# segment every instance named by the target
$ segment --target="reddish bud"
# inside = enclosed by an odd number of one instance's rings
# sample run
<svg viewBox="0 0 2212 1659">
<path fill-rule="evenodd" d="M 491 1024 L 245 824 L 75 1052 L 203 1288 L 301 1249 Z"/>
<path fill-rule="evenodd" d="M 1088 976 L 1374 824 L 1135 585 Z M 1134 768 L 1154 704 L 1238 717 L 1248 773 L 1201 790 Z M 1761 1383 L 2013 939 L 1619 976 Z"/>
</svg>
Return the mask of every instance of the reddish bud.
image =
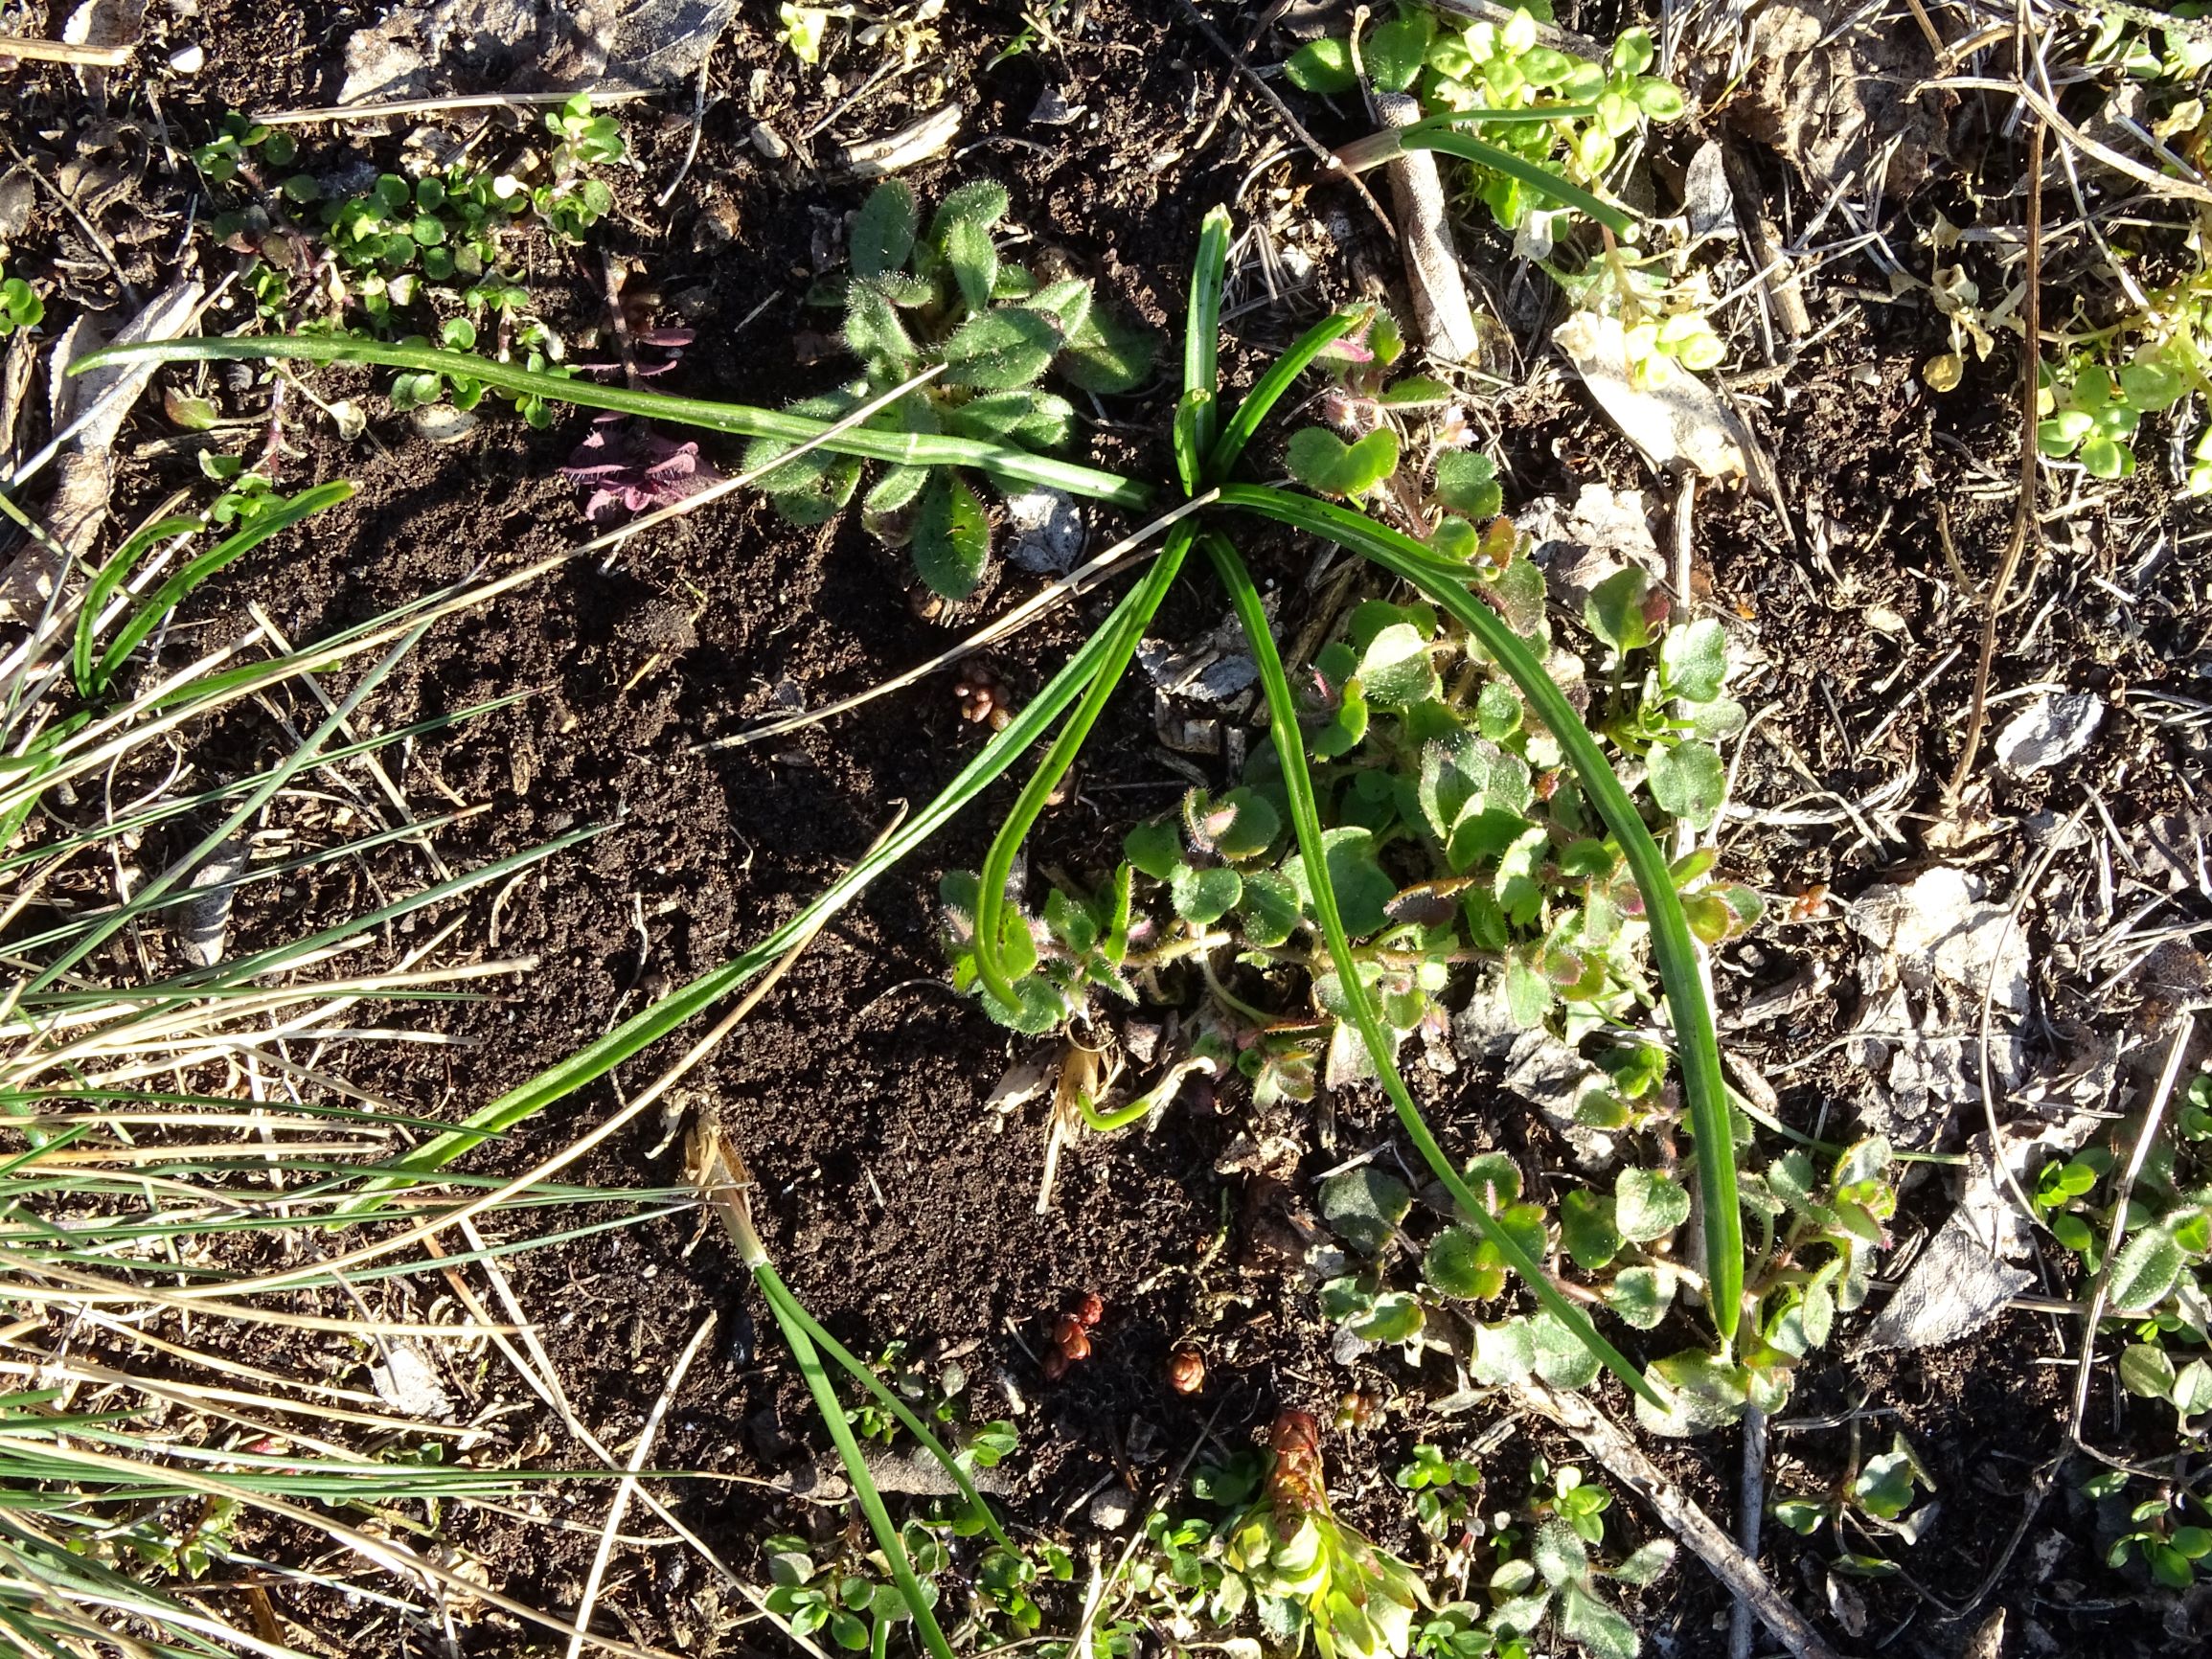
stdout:
<svg viewBox="0 0 2212 1659">
<path fill-rule="evenodd" d="M 1095 1328 L 1102 1320 L 1105 1309 L 1103 1300 L 1096 1292 L 1085 1292 L 1077 1301 L 1073 1316 L 1084 1328 Z"/>
<path fill-rule="evenodd" d="M 1172 1388 L 1179 1394 L 1189 1395 L 1200 1392 L 1205 1384 L 1205 1364 L 1202 1356 L 1196 1349 L 1180 1348 L 1171 1355 L 1168 1367 L 1168 1379 Z"/>
</svg>

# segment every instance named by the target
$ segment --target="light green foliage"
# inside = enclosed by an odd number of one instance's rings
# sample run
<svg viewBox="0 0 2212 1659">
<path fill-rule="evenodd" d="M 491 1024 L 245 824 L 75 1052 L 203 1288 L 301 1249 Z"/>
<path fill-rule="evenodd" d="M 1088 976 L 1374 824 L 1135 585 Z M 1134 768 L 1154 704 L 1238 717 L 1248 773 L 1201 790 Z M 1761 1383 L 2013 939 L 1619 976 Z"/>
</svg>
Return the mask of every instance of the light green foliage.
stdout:
<svg viewBox="0 0 2212 1659">
<path fill-rule="evenodd" d="M 2212 1077 L 2198 1076 L 2181 1091 L 2131 1192 L 2128 1220 L 2118 1250 L 2107 1264 L 2104 1251 L 2112 1217 L 2110 1178 L 2115 1160 L 2109 1148 L 2091 1147 L 2068 1159 L 2053 1159 L 2039 1170 L 2030 1196 L 2056 1239 L 2080 1258 L 2086 1274 L 2105 1270 L 2108 1315 L 2127 1324 L 2133 1337 L 2121 1352 L 2118 1376 L 2130 1395 L 2170 1405 L 2183 1439 L 2201 1441 L 2212 1424 Z"/>
<path fill-rule="evenodd" d="M 490 173 L 465 161 L 414 177 L 385 172 L 358 195 L 330 197 L 315 173 L 295 170 L 297 147 L 289 132 L 255 125 L 236 113 L 226 116 L 216 139 L 193 151 L 203 176 L 239 203 L 216 214 L 212 229 L 226 243 L 259 255 L 243 276 L 263 318 L 295 322 L 326 294 L 340 307 L 356 307 L 379 334 L 400 328 L 429 308 L 440 345 L 460 352 L 492 344 L 502 360 L 517 360 L 533 371 L 567 375 L 562 340 L 532 311 L 529 290 L 512 268 L 520 255 L 514 228 L 536 222 L 559 242 L 578 242 L 613 206 L 612 190 L 601 172 L 626 159 L 627 147 L 613 117 L 593 114 L 589 97 L 580 93 L 542 117 L 551 144 L 543 153 L 525 152 L 508 172 Z M 484 384 L 467 376 L 422 372 L 399 375 L 392 397 L 401 411 L 449 397 L 457 408 L 472 409 L 484 397 Z M 548 426 L 552 409 L 540 395 L 521 395 L 516 405 L 532 425 Z"/>
<path fill-rule="evenodd" d="M 1859 1461 L 1858 1421 L 1854 1419 L 1851 1465 L 1836 1485 L 1820 1490 L 1783 1490 L 1770 1508 L 1775 1519 L 1803 1536 L 1813 1536 L 1827 1527 L 1836 1546 L 1836 1570 L 1857 1577 L 1875 1578 L 1892 1576 L 1901 1569 L 1885 1553 L 1892 1539 L 1907 1547 L 1916 1542 L 1934 1513 L 1933 1506 L 1920 1505 L 1921 1496 L 1936 1491 L 1935 1481 L 1901 1432 L 1893 1435 L 1888 1449 Z"/>
<path fill-rule="evenodd" d="M 2117 479 L 2132 474 L 2138 462 L 2132 445 L 2143 415 L 2168 411 L 2203 388 L 2204 353 L 2212 339 L 2207 332 L 2207 307 L 2212 305 L 2212 274 L 2201 272 L 2187 282 L 2150 293 L 2145 306 L 2040 370 L 2038 443 L 2045 457 L 2077 460 L 2093 478 Z M 2184 487 L 2189 494 L 2212 493 L 2212 433 L 2201 434 L 2190 453 Z"/>
<path fill-rule="evenodd" d="M 1655 49 L 1647 30 L 1625 31 L 1601 62 L 1539 44 L 1537 22 L 1549 7 L 1516 11 L 1506 22 L 1473 21 L 1402 6 L 1397 16 L 1370 29 L 1361 43 L 1361 58 L 1376 90 L 1415 94 L 1428 119 L 1466 112 L 1482 144 L 1601 193 L 1604 176 L 1641 138 L 1647 123 L 1675 121 L 1687 111 L 1682 94 L 1673 83 L 1649 73 Z M 1500 225 L 1522 234 L 1532 253 L 1581 307 L 1621 321 L 1630 376 L 1641 386 L 1661 387 L 1677 368 L 1696 373 L 1718 367 L 1726 351 L 1709 320 L 1715 299 L 1703 275 L 1676 254 L 1642 253 L 1626 238 L 1578 268 L 1551 257 L 1578 212 L 1533 182 L 1469 155 L 1463 162 L 1468 199 L 1480 204 Z M 1303 48 L 1286 66 L 1291 83 L 1316 92 L 1343 92 L 1355 85 L 1349 41 L 1330 38 Z M 1562 112 L 1552 120 L 1481 120 L 1479 112 L 1520 113 L 1550 106 Z"/>
<path fill-rule="evenodd" d="M 0 278 L 0 338 L 23 330 L 34 329 L 41 322 L 44 312 L 43 301 L 28 281 L 18 277 Z"/>
<path fill-rule="evenodd" d="M 862 376 L 830 397 L 794 404 L 791 412 L 842 415 L 934 366 L 943 372 L 868 420 L 870 429 L 959 437 L 1049 450 L 1063 448 L 1073 432 L 1074 405 L 1038 385 L 1050 368 L 1089 392 L 1124 391 L 1145 376 L 1152 358 L 1151 341 L 1097 306 L 1087 280 L 1044 277 L 1001 257 L 992 233 L 1009 210 L 1004 187 L 985 180 L 954 190 L 923 226 L 919 206 L 908 185 L 895 179 L 878 187 L 855 217 L 849 243 L 850 274 L 819 285 L 810 300 L 843 310 L 842 343 L 862 365 Z M 966 599 L 981 582 L 991 553 L 988 512 L 973 488 L 952 469 L 890 466 L 862 498 L 862 523 L 886 545 L 910 546 L 917 571 L 930 590 L 947 599 Z M 762 484 L 780 511 L 797 524 L 822 523 L 850 501 L 862 477 L 858 462 L 818 450 L 769 472 Z M 745 470 L 770 466 L 790 444 L 759 439 L 746 451 Z"/>
<path fill-rule="evenodd" d="M 1416 7 L 1403 8 L 1362 36 L 1360 57 L 1376 90 L 1417 95 L 1425 115 L 1467 110 L 1525 110 L 1554 103 L 1591 113 L 1564 114 L 1554 120 L 1493 124 L 1483 128 L 1484 140 L 1585 186 L 1596 183 L 1649 121 L 1671 122 L 1685 113 L 1686 103 L 1675 84 L 1648 73 L 1655 51 L 1648 30 L 1625 31 L 1604 61 L 1592 61 L 1538 43 L 1537 17 L 1528 10 L 1517 11 L 1503 24 L 1441 16 Z M 1324 95 L 1350 91 L 1356 83 L 1349 42 L 1341 37 L 1313 42 L 1294 55 L 1285 71 L 1293 85 Z M 1516 229 L 1547 201 L 1523 181 L 1471 164 L 1471 188 L 1503 226 Z"/>
<path fill-rule="evenodd" d="M 795 4 L 788 0 L 783 0 L 778 9 L 779 29 L 776 37 L 779 43 L 786 45 L 802 62 L 812 66 L 819 63 L 824 37 L 832 13 L 828 9 Z"/>
<path fill-rule="evenodd" d="M 825 1633 L 836 1647 L 859 1652 L 914 1617 L 880 1549 L 864 1553 L 813 1544 L 804 1537 L 787 1534 L 768 1537 L 763 1547 L 772 1582 L 765 1602 L 800 1637 Z M 946 1546 L 932 1530 L 915 1521 L 903 1527 L 899 1538 L 920 1581 L 924 1604 L 934 1608 L 939 1599 L 938 1586 L 930 1580 L 950 1563 Z"/>
</svg>

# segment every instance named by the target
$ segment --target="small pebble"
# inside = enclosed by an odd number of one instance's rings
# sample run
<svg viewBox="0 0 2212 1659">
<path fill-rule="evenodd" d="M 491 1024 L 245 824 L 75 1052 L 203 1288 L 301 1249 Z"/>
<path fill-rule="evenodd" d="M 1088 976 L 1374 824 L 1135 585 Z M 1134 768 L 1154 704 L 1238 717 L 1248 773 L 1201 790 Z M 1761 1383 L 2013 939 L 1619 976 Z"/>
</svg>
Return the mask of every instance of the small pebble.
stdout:
<svg viewBox="0 0 2212 1659">
<path fill-rule="evenodd" d="M 206 57 L 204 49 L 195 43 L 185 46 L 171 55 L 169 59 L 169 66 L 177 73 L 189 75 L 197 73 L 205 67 Z"/>
<path fill-rule="evenodd" d="M 1091 1501 L 1086 1511 L 1089 1523 L 1103 1531 L 1117 1531 L 1128 1525 L 1135 1514 L 1137 1506 L 1135 1495 L 1128 1488 L 1116 1485 L 1097 1494 Z"/>
<path fill-rule="evenodd" d="M 765 122 L 755 125 L 751 132 L 751 141 L 756 148 L 769 161 L 782 161 L 790 154 L 789 145 Z"/>
</svg>

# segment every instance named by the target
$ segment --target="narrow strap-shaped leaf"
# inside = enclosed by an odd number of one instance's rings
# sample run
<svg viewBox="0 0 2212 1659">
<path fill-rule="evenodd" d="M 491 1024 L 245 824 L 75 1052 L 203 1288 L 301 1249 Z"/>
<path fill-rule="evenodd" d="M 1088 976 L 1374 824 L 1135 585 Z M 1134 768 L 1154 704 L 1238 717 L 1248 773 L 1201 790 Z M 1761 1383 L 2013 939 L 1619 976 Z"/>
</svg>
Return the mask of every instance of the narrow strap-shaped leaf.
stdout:
<svg viewBox="0 0 2212 1659">
<path fill-rule="evenodd" d="M 104 687 L 131 652 L 194 589 L 247 552 L 301 521 L 350 498 L 354 493 L 352 483 L 340 480 L 311 489 L 284 504 L 262 511 L 250 522 L 171 575 L 151 596 L 143 602 L 103 651 L 91 676 L 95 685 Z"/>
<path fill-rule="evenodd" d="M 790 1307 L 796 1320 L 818 1348 L 828 1353 L 907 1428 L 946 1472 L 964 1497 L 981 1518 L 992 1540 L 1011 1550 L 1015 1547 L 964 1467 L 924 1421 L 884 1384 L 873 1369 L 845 1348 L 793 1297 Z"/>
<path fill-rule="evenodd" d="M 1732 1340 L 1739 1321 L 1744 1273 L 1744 1249 L 1729 1112 L 1714 1024 L 1693 941 L 1665 857 L 1581 717 L 1520 638 L 1427 547 L 1346 509 L 1276 489 L 1233 484 L 1220 489 L 1221 503 L 1286 523 L 1357 552 L 1413 583 L 1468 629 L 1501 667 L 1561 745 L 1596 810 L 1620 847 L 1644 900 L 1657 970 L 1673 1015 L 1689 1120 L 1694 1135 L 1706 1249 L 1707 1298 L 1714 1324 L 1723 1338 Z"/>
<path fill-rule="evenodd" d="M 894 1582 L 933 1659 L 954 1659 L 954 1655 L 913 1570 L 899 1533 L 886 1509 L 809 1333 L 795 1315 L 799 1305 L 770 1264 L 764 1260 L 753 1266 L 754 1279 L 786 1338 L 844 1466 L 854 1493 L 892 1572 Z"/>
<path fill-rule="evenodd" d="M 1632 216 L 1574 184 L 1551 169 L 1461 132 L 1445 129 L 1407 128 L 1402 136 L 1404 148 L 1448 153 L 1508 175 L 1541 195 L 1579 210 L 1619 235 L 1626 235 L 1635 223 Z"/>
<path fill-rule="evenodd" d="M 495 389 L 581 407 L 611 410 L 650 420 L 796 443 L 820 437 L 833 422 L 782 414 L 747 405 L 656 393 L 546 374 L 467 353 L 336 336 L 279 336 L 248 338 L 200 337 L 109 346 L 71 364 L 72 375 L 114 362 L 284 358 L 326 362 L 355 362 L 466 378 Z M 832 452 L 902 465 L 970 466 L 998 478 L 1060 489 L 1071 494 L 1141 511 L 1153 501 L 1153 491 L 1140 484 L 1101 470 L 1039 456 L 1007 445 L 958 438 L 855 427 L 827 440 L 820 446 Z"/>
<path fill-rule="evenodd" d="M 1200 472 L 1196 461 L 1213 448 L 1218 423 L 1218 349 L 1220 307 L 1232 221 L 1226 207 L 1218 205 L 1205 214 L 1194 263 L 1184 346 L 1184 398 L 1202 394 L 1205 400 L 1195 405 L 1195 454 L 1187 470 L 1194 478 Z"/>
<path fill-rule="evenodd" d="M 1006 887 L 1016 851 L 1083 745 L 1134 653 L 1144 630 L 1164 599 L 1195 537 L 1195 525 L 1186 519 L 1175 526 L 1144 579 L 1109 626 L 1111 632 L 1083 697 L 1001 827 L 984 861 L 977 896 L 974 927 L 975 959 L 979 977 L 991 993 L 1012 1008 L 1020 1004 L 1000 952 Z"/>
<path fill-rule="evenodd" d="M 72 675 L 82 696 L 94 695 L 92 648 L 99 616 L 115 591 L 154 543 L 171 536 L 189 534 L 202 528 L 202 520 L 190 514 L 164 518 L 133 534 L 102 567 L 87 590 L 80 609 L 72 649 Z"/>
<path fill-rule="evenodd" d="M 1220 433 L 1207 460 L 1203 477 L 1217 483 L 1227 476 L 1261 423 L 1307 367 L 1332 343 L 1355 328 L 1368 313 L 1366 307 L 1338 309 L 1307 331 L 1255 382 Z"/>
<path fill-rule="evenodd" d="M 1541 1264 L 1494 1217 L 1437 1142 L 1410 1095 L 1396 1065 L 1395 1053 L 1354 956 L 1331 878 L 1295 703 L 1261 599 L 1236 551 L 1220 534 L 1208 533 L 1204 544 L 1244 628 L 1270 711 L 1272 735 L 1296 838 L 1311 880 L 1315 916 L 1339 979 L 1343 997 L 1406 1134 L 1469 1221 L 1525 1281 L 1539 1301 L 1593 1354 L 1631 1389 L 1664 1410 L 1664 1402 L 1632 1363 L 1597 1331 L 1585 1313 L 1559 1292 Z"/>
<path fill-rule="evenodd" d="M 395 1161 L 396 1167 L 413 1174 L 440 1169 L 494 1133 L 507 1130 L 589 1083 L 702 1012 L 779 958 L 794 943 L 842 909 L 890 868 L 928 840 L 1047 732 L 1051 724 L 1082 693 L 1104 658 L 1115 624 L 1134 611 L 1141 595 L 1134 589 L 1069 662 L 959 773 L 942 793 L 790 920 L 738 958 L 700 976 L 633 1015 L 622 1025 L 497 1098 L 458 1126 Z"/>
</svg>

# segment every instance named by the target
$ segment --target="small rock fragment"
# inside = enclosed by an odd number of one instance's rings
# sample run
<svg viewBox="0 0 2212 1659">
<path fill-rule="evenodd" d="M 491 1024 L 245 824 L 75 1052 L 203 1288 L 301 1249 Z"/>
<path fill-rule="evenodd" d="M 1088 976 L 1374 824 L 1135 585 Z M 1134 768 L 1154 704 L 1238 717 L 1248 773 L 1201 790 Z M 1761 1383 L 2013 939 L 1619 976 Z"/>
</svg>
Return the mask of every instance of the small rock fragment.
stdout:
<svg viewBox="0 0 2212 1659">
<path fill-rule="evenodd" d="M 387 1344 L 384 1362 L 371 1367 L 372 1385 L 380 1398 L 401 1416 L 438 1420 L 450 1420 L 454 1409 L 433 1360 L 419 1348 L 402 1340 Z"/>
<path fill-rule="evenodd" d="M 412 412 L 410 420 L 418 434 L 435 443 L 452 443 L 466 437 L 479 422 L 479 418 L 471 412 L 457 409 L 445 404 L 421 406 Z"/>
<path fill-rule="evenodd" d="M 1033 574 L 1059 576 L 1072 570 L 1083 553 L 1086 532 L 1081 508 L 1063 491 L 1047 488 L 1027 490 L 1005 497 L 1009 527 L 1014 535 L 1008 556 L 1016 566 Z"/>
<path fill-rule="evenodd" d="M 2086 750 L 2101 724 L 2107 708 L 2103 699 L 2092 693 L 2050 693 L 2038 697 L 2004 726 L 1994 742 L 1998 762 L 2016 774 L 2026 775 L 2062 763 Z"/>
<path fill-rule="evenodd" d="M 1136 1513 L 1137 1504 L 1135 1494 L 1124 1486 L 1114 1485 L 1099 1493 L 1091 1500 L 1086 1512 L 1089 1523 L 1103 1531 L 1115 1532 L 1127 1526 Z"/>
<path fill-rule="evenodd" d="M 766 159 L 777 162 L 787 159 L 790 153 L 790 147 L 769 123 L 759 122 L 751 129 L 750 140 L 756 149 Z"/>
<path fill-rule="evenodd" d="M 206 59 L 204 49 L 196 43 L 186 46 L 171 55 L 168 61 L 171 69 L 180 74 L 196 74 L 204 67 Z"/>
<path fill-rule="evenodd" d="M 1080 120 L 1085 112 L 1083 106 L 1069 104 L 1059 87 L 1047 83 L 1029 117 L 1031 124 L 1049 126 L 1060 126 L 1071 125 Z"/>
</svg>

